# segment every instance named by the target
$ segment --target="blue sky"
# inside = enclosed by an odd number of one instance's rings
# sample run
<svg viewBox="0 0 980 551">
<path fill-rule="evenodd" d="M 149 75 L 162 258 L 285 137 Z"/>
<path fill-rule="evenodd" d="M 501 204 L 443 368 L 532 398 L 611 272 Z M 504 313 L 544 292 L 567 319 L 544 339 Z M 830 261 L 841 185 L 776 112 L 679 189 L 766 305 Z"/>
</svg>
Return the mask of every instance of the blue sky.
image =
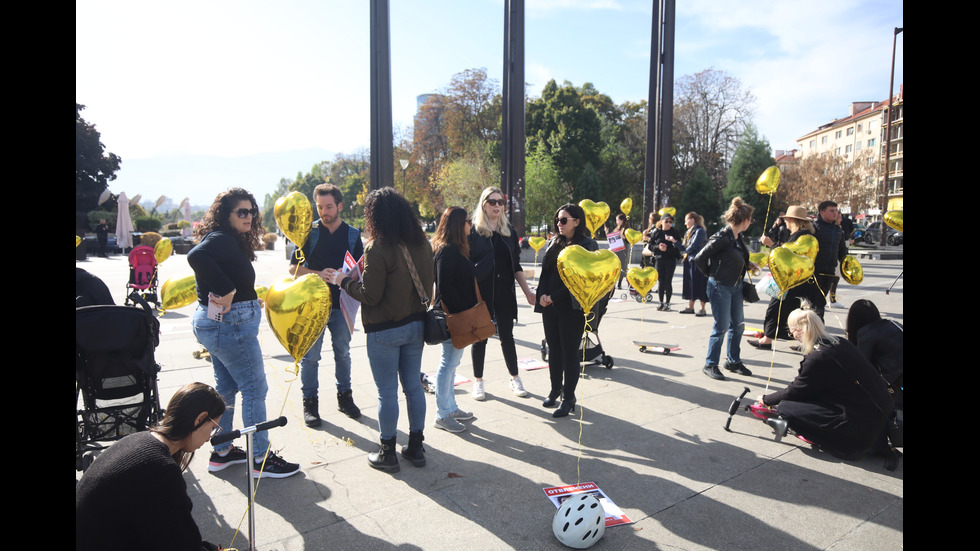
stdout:
<svg viewBox="0 0 980 551">
<path fill-rule="evenodd" d="M 233 156 L 311 148 L 347 153 L 370 145 L 369 0 L 297 0 L 278 2 L 239 0 L 149 2 L 82 0 L 76 1 L 76 101 L 87 106 L 83 116 L 97 125 L 107 149 L 127 160 L 182 154 Z M 737 77 L 756 97 L 754 123 L 775 149 L 792 149 L 796 138 L 833 119 L 844 117 L 852 101 L 882 100 L 887 98 L 893 27 L 903 27 L 903 3 L 899 0 L 830 0 L 822 2 L 679 0 L 677 6 L 675 78 L 713 67 Z M 526 0 L 526 79 L 533 98 L 551 78 L 579 85 L 589 81 L 617 103 L 647 99 L 652 1 L 623 0 Z M 393 114 L 396 130 L 410 128 L 418 94 L 443 90 L 454 74 L 470 68 L 486 68 L 491 78 L 502 81 L 504 0 L 390 0 Z M 899 34 L 896 58 L 896 93 L 903 80 L 903 34 Z"/>
</svg>

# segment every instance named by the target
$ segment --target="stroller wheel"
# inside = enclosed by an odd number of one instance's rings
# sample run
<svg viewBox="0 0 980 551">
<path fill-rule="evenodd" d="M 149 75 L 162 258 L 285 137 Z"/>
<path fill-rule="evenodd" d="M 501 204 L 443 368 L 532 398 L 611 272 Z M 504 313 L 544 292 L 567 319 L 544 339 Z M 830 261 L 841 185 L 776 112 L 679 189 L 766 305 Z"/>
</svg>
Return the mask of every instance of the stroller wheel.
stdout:
<svg viewBox="0 0 980 551">
<path fill-rule="evenodd" d="M 602 362 L 606 369 L 611 369 L 613 366 L 614 362 L 612 357 L 610 356 L 604 356 Z"/>
</svg>

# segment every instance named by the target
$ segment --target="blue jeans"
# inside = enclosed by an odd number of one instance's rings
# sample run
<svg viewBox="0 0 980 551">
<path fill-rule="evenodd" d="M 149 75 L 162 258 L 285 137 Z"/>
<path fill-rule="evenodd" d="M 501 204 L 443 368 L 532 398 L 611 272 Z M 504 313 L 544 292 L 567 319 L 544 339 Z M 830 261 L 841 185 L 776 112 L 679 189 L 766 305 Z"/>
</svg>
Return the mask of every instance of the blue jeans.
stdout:
<svg viewBox="0 0 980 551">
<path fill-rule="evenodd" d="M 424 427 L 426 402 L 421 382 L 421 364 L 424 346 L 423 331 L 423 320 L 418 320 L 399 327 L 367 333 L 366 343 L 369 362 L 378 391 L 378 421 L 381 440 L 395 439 L 399 414 L 398 405 L 398 386 L 400 381 L 406 400 L 410 431 L 421 431 Z"/>
<path fill-rule="evenodd" d="M 351 334 L 341 308 L 332 309 L 325 329 L 300 362 L 301 370 L 300 375 L 302 386 L 302 394 L 304 398 L 317 398 L 319 385 L 318 374 L 318 365 L 321 358 L 321 352 L 325 331 L 330 331 L 335 369 L 337 392 L 346 392 L 351 390 L 351 370 L 350 347 Z"/>
<path fill-rule="evenodd" d="M 442 352 L 440 365 L 436 378 L 436 401 L 438 418 L 444 418 L 458 409 L 454 394 L 454 385 L 456 369 L 460 363 L 464 350 L 455 348 L 450 339 L 442 343 Z"/>
<path fill-rule="evenodd" d="M 713 278 L 709 278 L 707 284 L 707 290 L 714 320 L 712 332 L 709 338 L 708 353 L 705 365 L 719 365 L 721 349 L 726 333 L 728 337 L 727 360 L 731 362 L 740 362 L 740 344 L 744 328 L 744 317 L 742 287 L 741 279 L 733 286 L 726 286 L 719 283 Z"/>
<path fill-rule="evenodd" d="M 268 389 L 263 360 L 258 338 L 258 330 L 262 315 L 262 309 L 257 300 L 232 303 L 230 311 L 224 314 L 221 323 L 207 318 L 207 308 L 199 305 L 192 318 L 192 327 L 195 338 L 210 352 L 216 384 L 216 389 L 226 403 L 226 410 L 219 421 L 223 433 L 227 433 L 233 430 L 236 396 L 240 391 L 242 395 L 241 409 L 243 426 L 249 427 L 267 420 L 265 401 Z M 268 431 L 259 431 L 253 435 L 253 452 L 256 457 L 262 457 L 269 448 Z M 231 441 L 214 450 L 223 451 L 232 446 Z"/>
</svg>

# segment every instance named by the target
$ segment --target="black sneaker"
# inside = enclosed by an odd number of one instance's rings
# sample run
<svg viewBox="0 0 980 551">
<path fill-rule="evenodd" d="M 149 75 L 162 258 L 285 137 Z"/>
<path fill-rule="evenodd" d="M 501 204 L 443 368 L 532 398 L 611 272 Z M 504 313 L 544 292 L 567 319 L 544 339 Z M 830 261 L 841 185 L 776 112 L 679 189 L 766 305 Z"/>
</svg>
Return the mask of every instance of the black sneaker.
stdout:
<svg viewBox="0 0 980 551">
<path fill-rule="evenodd" d="M 217 472 L 222 470 L 231 465 L 238 464 L 244 464 L 247 460 L 247 456 L 245 451 L 237 446 L 232 446 L 226 455 L 222 456 L 216 452 L 212 452 L 210 458 L 208 468 L 208 472 Z"/>
<path fill-rule="evenodd" d="M 726 362 L 724 366 L 726 370 L 745 376 L 751 376 L 751 371 L 746 368 L 742 362 Z"/>
<path fill-rule="evenodd" d="M 725 380 L 724 376 L 719 370 L 717 365 L 711 364 L 713 365 L 707 365 L 703 367 L 702 372 L 706 375 L 714 379 L 719 380 Z"/>
<path fill-rule="evenodd" d="M 253 462 L 253 478 L 285 478 L 294 475 L 300 471 L 300 465 L 287 462 L 274 453 L 269 453 L 265 461 L 264 469 L 260 458 Z"/>
</svg>

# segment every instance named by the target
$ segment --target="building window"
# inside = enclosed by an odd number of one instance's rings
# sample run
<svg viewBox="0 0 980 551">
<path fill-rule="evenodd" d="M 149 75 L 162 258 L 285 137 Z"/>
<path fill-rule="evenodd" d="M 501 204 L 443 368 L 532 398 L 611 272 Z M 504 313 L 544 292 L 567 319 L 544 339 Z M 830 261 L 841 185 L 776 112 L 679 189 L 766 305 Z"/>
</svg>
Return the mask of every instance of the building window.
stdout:
<svg viewBox="0 0 980 551">
<path fill-rule="evenodd" d="M 837 131 L 835 134 L 835 139 L 840 139 L 842 136 L 842 131 Z"/>
<path fill-rule="evenodd" d="M 823 136 L 821 139 L 821 143 L 822 145 L 826 145 L 828 140 L 828 138 L 827 136 Z"/>
<path fill-rule="evenodd" d="M 845 154 L 849 154 L 852 153 L 852 145 L 846 145 L 845 148 Z"/>
<path fill-rule="evenodd" d="M 873 138 L 868 140 L 868 146 L 869 148 L 873 148 L 875 145 L 875 141 L 877 141 Z"/>
<path fill-rule="evenodd" d="M 860 133 L 863 129 L 863 124 L 858 124 L 857 127 L 857 132 Z"/>
<path fill-rule="evenodd" d="M 858 140 L 855 144 L 855 151 L 860 151 L 862 148 L 862 141 Z"/>
<path fill-rule="evenodd" d="M 814 139 L 815 140 L 811 140 L 809 144 L 810 149 L 814 149 L 816 146 L 816 140 Z"/>
<path fill-rule="evenodd" d="M 847 130 L 847 134 L 848 136 L 852 136 L 854 133 L 854 129 L 853 127 L 849 127 Z"/>
</svg>

